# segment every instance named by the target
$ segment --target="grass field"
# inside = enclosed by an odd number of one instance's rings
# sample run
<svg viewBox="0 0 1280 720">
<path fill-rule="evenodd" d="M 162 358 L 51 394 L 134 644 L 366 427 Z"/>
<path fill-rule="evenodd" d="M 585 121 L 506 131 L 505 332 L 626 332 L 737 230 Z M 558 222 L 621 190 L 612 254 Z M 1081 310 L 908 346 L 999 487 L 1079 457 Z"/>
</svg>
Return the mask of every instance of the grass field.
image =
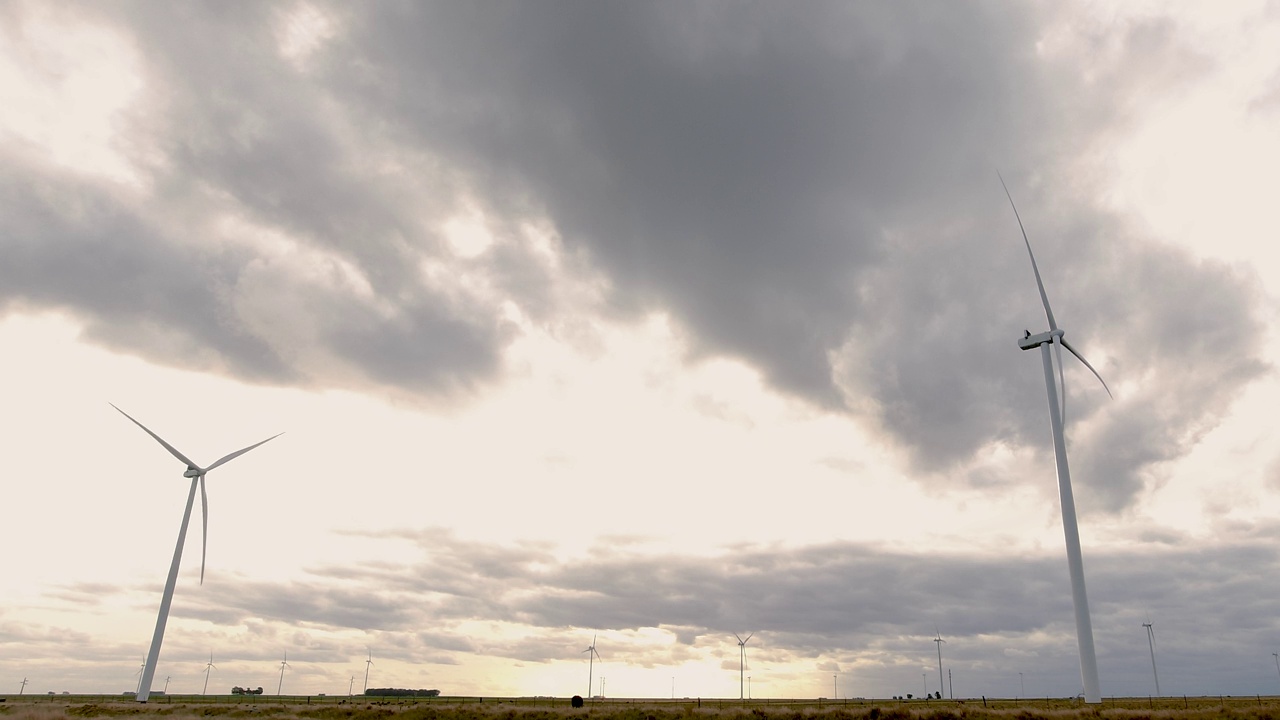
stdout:
<svg viewBox="0 0 1280 720">
<path fill-rule="evenodd" d="M 273 720 L 561 720 L 570 715 L 592 720 L 856 720 L 1067 720 L 1105 718 L 1112 720 L 1280 720 L 1280 697 L 1107 698 L 1101 705 L 1089 706 L 1070 700 L 853 700 L 750 700 L 707 699 L 693 700 L 612 699 L 589 701 L 583 709 L 572 709 L 568 698 L 414 698 L 375 700 L 370 698 L 324 697 L 153 696 L 150 703 L 140 704 L 118 696 L 0 695 L 0 717 L 4 720 L 70 720 L 95 717 L 154 716 L 168 720 L 264 717 Z"/>
</svg>

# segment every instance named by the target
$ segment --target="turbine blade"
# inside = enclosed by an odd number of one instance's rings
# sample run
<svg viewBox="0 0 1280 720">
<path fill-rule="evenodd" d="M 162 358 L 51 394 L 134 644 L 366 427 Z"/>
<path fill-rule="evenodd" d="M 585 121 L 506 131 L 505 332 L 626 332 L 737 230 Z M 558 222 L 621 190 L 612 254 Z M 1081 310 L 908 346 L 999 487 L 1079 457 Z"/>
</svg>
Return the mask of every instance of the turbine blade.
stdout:
<svg viewBox="0 0 1280 720">
<path fill-rule="evenodd" d="M 744 642 L 741 637 L 736 632 L 732 634 L 734 634 L 740 645 L 744 643 Z"/>
<path fill-rule="evenodd" d="M 1054 349 L 1058 366 L 1058 393 L 1060 416 L 1061 423 L 1065 427 L 1066 422 L 1065 403 L 1066 394 L 1065 387 L 1065 378 L 1061 352 L 1062 336 L 1054 336 Z"/>
<path fill-rule="evenodd" d="M 749 640 L 753 637 L 754 633 L 750 633 L 744 641 L 743 639 L 743 643 L 749 642 Z"/>
<path fill-rule="evenodd" d="M 205 469 L 206 472 L 211 470 L 271 440 L 283 434 L 279 433 L 255 444 L 234 452 L 223 457 L 218 460 Z"/>
<path fill-rule="evenodd" d="M 171 453 L 176 458 L 190 467 L 199 468 L 197 465 L 171 445 L 138 421 L 130 416 L 112 403 L 108 403 L 114 408 L 123 415 L 134 423 L 152 437 Z"/>
<path fill-rule="evenodd" d="M 1103 386 L 1110 398 L 1115 399 L 1105 382 L 1100 375 L 1087 360 L 1064 339 L 1062 339 L 1062 344 L 1094 374 Z"/>
<path fill-rule="evenodd" d="M 207 530 L 208 526 L 207 517 L 207 506 L 208 506 L 204 474 L 199 475 L 199 482 L 201 494 L 202 510 L 202 556 L 200 582 L 202 586 L 205 569 L 205 564 L 207 552 Z"/>
<path fill-rule="evenodd" d="M 1058 329 L 1047 296 L 1038 267 L 1022 222 L 1010 193 L 1001 175 L 997 172 L 998 176 L 1010 202 L 1024 239 L 1030 258 L 1033 270 L 1048 322 L 1052 331 Z"/>
</svg>

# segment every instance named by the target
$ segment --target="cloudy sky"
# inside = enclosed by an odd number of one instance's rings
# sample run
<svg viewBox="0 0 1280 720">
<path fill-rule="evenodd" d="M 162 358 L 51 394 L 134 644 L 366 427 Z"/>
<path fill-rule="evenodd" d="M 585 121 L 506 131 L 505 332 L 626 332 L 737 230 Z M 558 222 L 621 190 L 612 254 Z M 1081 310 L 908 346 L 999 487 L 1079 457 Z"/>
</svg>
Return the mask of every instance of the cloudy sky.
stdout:
<svg viewBox="0 0 1280 720">
<path fill-rule="evenodd" d="M 284 692 L 339 694 L 368 685 L 439 688 L 447 694 L 587 694 L 586 647 L 598 636 L 593 691 L 621 697 L 738 696 L 738 634 L 754 633 L 747 655 L 752 697 L 885 696 L 938 690 L 936 631 L 955 696 L 1075 695 L 1080 683 L 1041 363 L 1016 340 L 1047 328 L 1021 236 L 996 172 L 1006 179 L 1036 250 L 1059 324 L 1112 387 L 1114 399 L 1077 363 L 1066 368 L 1070 449 L 1104 696 L 1154 693 L 1144 621 L 1154 623 L 1161 689 L 1168 695 L 1280 693 L 1280 441 L 1274 420 L 1280 258 L 1275 190 L 1280 181 L 1280 3 L 742 2 L 64 3 L 0 2 L 0 488 L 0 692 L 120 692 L 136 686 L 187 491 L 181 465 L 107 403 L 115 403 L 202 464 L 283 430 L 287 434 L 209 474 L 208 568 L 200 586 L 198 531 L 189 540 L 154 688 L 200 693 L 210 657 L 209 689 L 276 685 L 287 652 Z"/>
</svg>

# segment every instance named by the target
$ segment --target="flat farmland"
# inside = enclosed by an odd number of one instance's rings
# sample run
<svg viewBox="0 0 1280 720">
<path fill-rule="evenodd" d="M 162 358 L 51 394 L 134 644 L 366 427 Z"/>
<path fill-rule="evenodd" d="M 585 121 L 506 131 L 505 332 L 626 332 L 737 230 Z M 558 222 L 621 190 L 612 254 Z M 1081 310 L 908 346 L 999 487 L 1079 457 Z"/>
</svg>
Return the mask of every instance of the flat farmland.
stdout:
<svg viewBox="0 0 1280 720">
<path fill-rule="evenodd" d="M 0 695 L 0 718 L 7 720 L 73 720 L 77 718 L 157 716 L 169 720 L 264 717 L 274 720 L 556 720 L 567 716 L 595 720 L 879 720 L 1065 720 L 1103 718 L 1118 720 L 1280 720 L 1280 697 L 1107 698 L 1096 707 L 1065 699 L 869 700 L 799 700 L 661 699 L 612 699 L 588 701 L 584 708 L 573 709 L 568 698 L 399 698 L 389 699 L 326 697 L 153 696 L 150 703 L 141 704 L 116 696 L 68 695 Z"/>
</svg>

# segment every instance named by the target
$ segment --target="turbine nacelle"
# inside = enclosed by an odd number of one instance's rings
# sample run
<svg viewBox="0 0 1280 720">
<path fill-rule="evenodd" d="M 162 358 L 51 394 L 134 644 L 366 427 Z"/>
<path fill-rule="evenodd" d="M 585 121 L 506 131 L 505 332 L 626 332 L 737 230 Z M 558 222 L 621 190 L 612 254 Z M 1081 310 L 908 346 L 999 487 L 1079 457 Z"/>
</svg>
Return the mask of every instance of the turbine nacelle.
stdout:
<svg viewBox="0 0 1280 720">
<path fill-rule="evenodd" d="M 1062 329 L 1057 329 L 1035 335 L 1028 335 L 1018 340 L 1019 346 L 1022 350 L 1029 350 L 1034 349 L 1045 343 L 1052 343 L 1055 337 L 1062 338 L 1065 333 Z"/>
<path fill-rule="evenodd" d="M 187 470 L 183 474 L 184 477 L 189 478 L 194 478 L 199 477 L 204 474 L 204 471 L 199 468 L 192 466 L 188 466 Z"/>
</svg>

